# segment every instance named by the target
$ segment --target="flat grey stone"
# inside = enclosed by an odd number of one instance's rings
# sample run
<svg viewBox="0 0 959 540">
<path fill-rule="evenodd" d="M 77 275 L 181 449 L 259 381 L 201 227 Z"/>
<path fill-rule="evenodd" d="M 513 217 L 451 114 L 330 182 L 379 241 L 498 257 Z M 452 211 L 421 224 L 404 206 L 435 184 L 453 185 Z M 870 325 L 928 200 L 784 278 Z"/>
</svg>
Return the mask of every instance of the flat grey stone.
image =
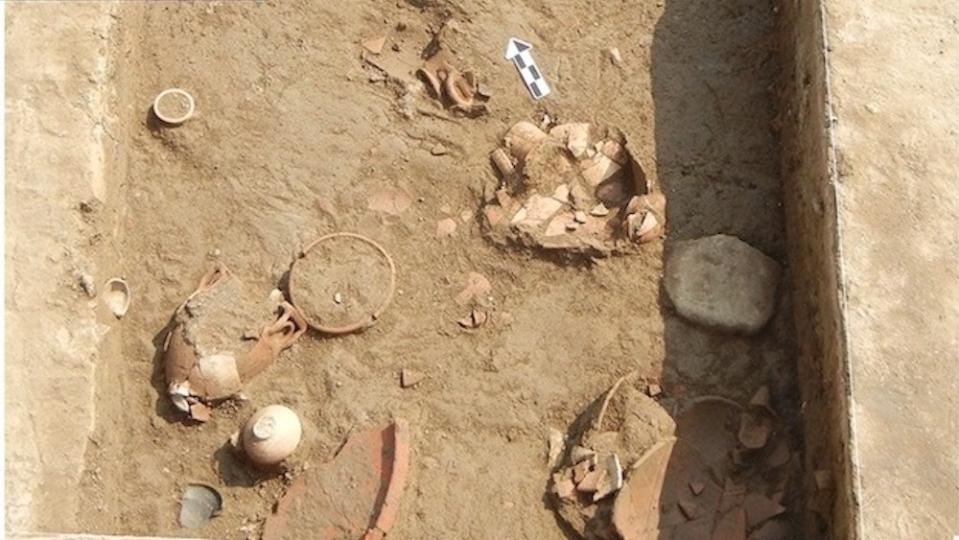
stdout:
<svg viewBox="0 0 959 540">
<path fill-rule="evenodd" d="M 775 306 L 775 298 L 782 271 L 777 262 L 735 237 L 721 234 L 689 241 L 679 242 L 668 256 L 664 281 L 666 292 L 682 317 L 699 324 L 730 332 L 753 333 L 761 329 L 772 316 Z"/>
</svg>

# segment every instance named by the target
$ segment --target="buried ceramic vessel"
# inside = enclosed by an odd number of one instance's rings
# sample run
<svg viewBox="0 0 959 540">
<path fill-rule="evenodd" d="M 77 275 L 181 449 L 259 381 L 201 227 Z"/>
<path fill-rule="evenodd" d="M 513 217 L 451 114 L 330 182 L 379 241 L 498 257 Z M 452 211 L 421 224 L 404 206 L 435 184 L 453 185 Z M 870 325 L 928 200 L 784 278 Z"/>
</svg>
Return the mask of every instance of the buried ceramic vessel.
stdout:
<svg viewBox="0 0 959 540">
<path fill-rule="evenodd" d="M 280 405 L 271 405 L 258 410 L 248 421 L 239 436 L 238 444 L 242 451 L 253 464 L 259 467 L 271 467 L 279 464 L 289 457 L 295 450 L 301 440 L 302 432 L 302 425 L 296 413 L 287 407 Z"/>
<path fill-rule="evenodd" d="M 188 120 L 193 116 L 195 109 L 195 100 L 191 94 L 179 88 L 169 88 L 157 95 L 153 103 L 152 109 L 157 118 L 168 125 L 175 126 L 182 124 Z"/>
<path fill-rule="evenodd" d="M 306 330 L 307 324 L 295 307 L 284 300 L 272 306 L 250 301 L 239 280 L 223 265 L 218 265 L 202 278 L 198 287 L 175 312 L 173 329 L 169 332 L 164 348 L 165 373 L 170 397 L 175 406 L 197 420 L 204 421 L 208 413 L 205 403 L 228 398 L 238 393 L 246 382 L 272 365 L 281 352 L 295 343 Z"/>
</svg>

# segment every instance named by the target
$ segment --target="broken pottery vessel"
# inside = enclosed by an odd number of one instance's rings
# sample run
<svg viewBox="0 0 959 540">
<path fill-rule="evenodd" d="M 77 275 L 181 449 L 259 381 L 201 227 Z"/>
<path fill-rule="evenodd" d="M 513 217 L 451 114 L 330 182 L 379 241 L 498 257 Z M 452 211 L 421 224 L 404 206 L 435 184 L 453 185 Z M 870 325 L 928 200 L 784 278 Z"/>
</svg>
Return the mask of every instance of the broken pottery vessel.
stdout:
<svg viewBox="0 0 959 540">
<path fill-rule="evenodd" d="M 476 75 L 471 71 L 461 71 L 454 65 L 455 59 L 452 53 L 443 45 L 438 40 L 434 40 L 430 47 L 434 52 L 425 60 L 421 68 L 417 70 L 417 74 L 427 85 L 433 96 L 451 109 L 462 113 L 468 116 L 475 116 L 489 112 L 485 103 L 486 99 L 479 91 L 479 85 Z"/>
<path fill-rule="evenodd" d="M 245 383 L 271 365 L 281 352 L 297 341 L 307 328 L 306 322 L 293 305 L 281 300 L 273 304 L 252 299 L 239 280 L 224 265 L 218 264 L 202 278 L 198 287 L 175 312 L 173 329 L 168 333 L 164 348 L 165 372 L 169 395 L 175 406 L 197 420 L 204 421 L 209 417 L 208 403 L 231 397 L 240 391 Z"/>
<path fill-rule="evenodd" d="M 291 486 L 276 504 L 274 512 L 265 519 L 262 539 L 277 540 L 285 538 L 311 538 L 321 540 L 353 539 L 380 540 L 388 535 L 397 517 L 409 470 L 411 453 L 408 422 L 397 418 L 391 425 L 353 433 L 331 461 L 309 469 L 296 478 Z"/>
<path fill-rule="evenodd" d="M 742 427 L 749 415 L 762 414 L 775 417 L 766 386 L 759 389 L 746 407 L 732 400 L 716 396 L 696 397 L 673 403 L 681 410 L 674 422 L 666 412 L 637 388 L 631 377 L 623 377 L 574 423 L 569 447 L 560 466 L 553 471 L 549 494 L 561 518 L 584 539 L 646 540 L 652 538 L 745 538 L 752 532 L 776 528 L 786 510 L 782 503 L 790 471 L 799 464 L 790 458 L 789 443 L 773 430 L 751 431 L 744 445 Z M 610 467 L 613 461 L 602 456 L 617 456 L 618 466 Z M 613 489 L 601 490 L 604 482 Z"/>
<path fill-rule="evenodd" d="M 612 518 L 614 505 L 627 479 L 628 466 L 640 460 L 651 448 L 671 437 L 675 426 L 669 415 L 657 402 L 635 387 L 633 375 L 620 379 L 578 419 L 572 430 L 569 449 L 552 475 L 550 490 L 557 512 L 564 521 L 584 538 L 592 540 L 612 540 L 620 538 L 615 531 Z"/>
<path fill-rule="evenodd" d="M 613 130 L 602 129 L 587 123 L 571 123 L 556 125 L 547 132 L 527 121 L 520 121 L 505 134 L 503 146 L 492 153 L 491 160 L 500 174 L 501 182 L 494 195 L 486 201 L 482 214 L 482 223 L 488 236 L 496 243 L 565 251 L 593 256 L 625 252 L 636 245 L 656 241 L 664 233 L 666 199 L 653 180 L 647 176 L 628 148 L 625 136 Z"/>
</svg>

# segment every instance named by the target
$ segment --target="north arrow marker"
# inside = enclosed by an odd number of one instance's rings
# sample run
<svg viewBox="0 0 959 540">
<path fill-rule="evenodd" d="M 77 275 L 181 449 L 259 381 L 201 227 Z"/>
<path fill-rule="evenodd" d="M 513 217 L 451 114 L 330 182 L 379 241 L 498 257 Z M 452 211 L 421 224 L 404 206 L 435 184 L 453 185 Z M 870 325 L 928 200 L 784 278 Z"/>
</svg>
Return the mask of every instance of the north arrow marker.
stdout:
<svg viewBox="0 0 959 540">
<path fill-rule="evenodd" d="M 531 55 L 532 45 L 516 38 L 511 38 L 508 42 L 506 49 L 505 58 L 512 61 L 518 70 L 525 85 L 534 99 L 538 100 L 546 96 L 550 93 L 550 89 Z"/>
</svg>

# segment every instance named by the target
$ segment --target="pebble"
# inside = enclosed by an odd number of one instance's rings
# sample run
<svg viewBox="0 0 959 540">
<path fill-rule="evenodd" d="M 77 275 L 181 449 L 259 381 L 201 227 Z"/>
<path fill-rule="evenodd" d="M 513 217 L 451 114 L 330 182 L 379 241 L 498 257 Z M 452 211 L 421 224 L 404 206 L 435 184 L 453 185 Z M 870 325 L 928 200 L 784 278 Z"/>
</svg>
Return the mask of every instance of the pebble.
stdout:
<svg viewBox="0 0 959 540">
<path fill-rule="evenodd" d="M 661 386 L 657 384 L 649 384 L 647 388 L 647 394 L 651 397 L 655 397 L 659 396 L 662 392 Z"/>
<path fill-rule="evenodd" d="M 338 292 L 334 294 L 334 302 L 337 304 L 342 304 L 343 302 L 343 297 L 341 293 Z"/>
<path fill-rule="evenodd" d="M 581 211 L 576 211 L 574 214 L 574 219 L 577 223 L 584 224 L 585 224 L 587 220 L 587 216 L 585 212 Z"/>
<path fill-rule="evenodd" d="M 777 262 L 735 237 L 721 234 L 689 241 L 679 242 L 667 259 L 664 279 L 665 289 L 680 316 L 693 322 L 720 330 L 750 334 L 759 331 L 770 319 L 775 308 L 775 298 L 782 270 Z"/>
<path fill-rule="evenodd" d="M 602 217 L 607 216 L 610 212 L 606 206 L 602 204 L 597 204 L 590 212 L 590 214 L 597 217 Z"/>
<path fill-rule="evenodd" d="M 75 273 L 76 280 L 82 289 L 89 298 L 93 298 L 96 296 L 97 292 L 96 286 L 92 276 L 90 274 L 80 271 Z"/>
<path fill-rule="evenodd" d="M 559 460 L 564 449 L 565 443 L 565 438 L 562 432 L 555 428 L 549 428 L 548 435 L 548 441 L 547 464 L 551 470 L 559 464 Z"/>
<path fill-rule="evenodd" d="M 620 52 L 618 48 L 613 47 L 608 49 L 608 53 L 611 61 L 614 65 L 621 65 L 622 61 L 622 57 Z"/>
<path fill-rule="evenodd" d="M 430 153 L 435 156 L 440 156 L 448 154 L 448 150 L 443 144 L 437 143 L 430 148 Z"/>
</svg>

